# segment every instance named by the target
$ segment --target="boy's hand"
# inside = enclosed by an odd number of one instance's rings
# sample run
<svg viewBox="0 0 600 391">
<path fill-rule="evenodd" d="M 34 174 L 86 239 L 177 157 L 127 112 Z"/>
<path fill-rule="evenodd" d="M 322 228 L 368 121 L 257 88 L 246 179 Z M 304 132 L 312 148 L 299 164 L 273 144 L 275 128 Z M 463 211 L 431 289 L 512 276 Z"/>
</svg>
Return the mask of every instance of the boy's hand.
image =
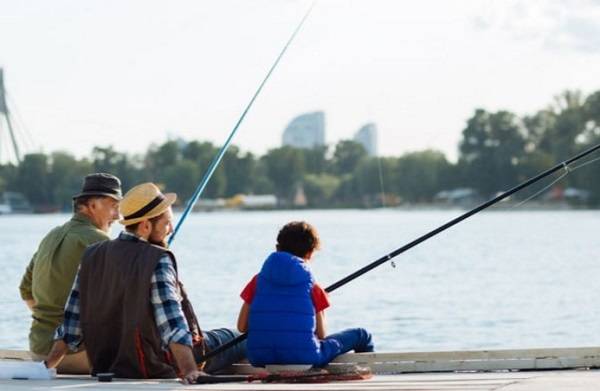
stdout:
<svg viewBox="0 0 600 391">
<path fill-rule="evenodd" d="M 320 311 L 316 313 L 316 334 L 318 339 L 325 339 L 327 335 L 326 330 L 326 326 L 325 313 L 324 311 Z"/>
</svg>

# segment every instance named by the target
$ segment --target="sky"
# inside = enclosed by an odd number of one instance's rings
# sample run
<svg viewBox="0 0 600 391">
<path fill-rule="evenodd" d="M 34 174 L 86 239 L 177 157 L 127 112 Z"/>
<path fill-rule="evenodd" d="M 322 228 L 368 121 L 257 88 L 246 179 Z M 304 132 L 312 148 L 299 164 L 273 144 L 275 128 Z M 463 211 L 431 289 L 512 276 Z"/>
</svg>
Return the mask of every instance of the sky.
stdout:
<svg viewBox="0 0 600 391">
<path fill-rule="evenodd" d="M 378 124 L 380 155 L 391 156 L 428 148 L 441 150 L 454 160 L 463 127 L 476 108 L 511 111 L 519 115 L 532 114 L 552 103 L 554 96 L 567 89 L 580 89 L 585 95 L 600 89 L 600 0 L 425 0 L 419 1 L 383 0 L 320 0 L 247 116 L 232 143 L 258 154 L 281 145 L 282 130 L 297 114 L 323 109 L 326 116 L 326 141 L 330 144 L 349 138 L 367 121 Z M 144 153 L 150 144 L 178 137 L 222 144 L 312 0 L 174 0 L 169 2 L 149 0 L 30 0 L 26 1 L 0 0 L 0 61 L 22 146 L 28 152 L 65 150 L 79 157 L 89 156 L 93 146 L 112 146 L 121 152 Z M 0 161 L 8 160 L 6 126 L 0 130 Z"/>
</svg>

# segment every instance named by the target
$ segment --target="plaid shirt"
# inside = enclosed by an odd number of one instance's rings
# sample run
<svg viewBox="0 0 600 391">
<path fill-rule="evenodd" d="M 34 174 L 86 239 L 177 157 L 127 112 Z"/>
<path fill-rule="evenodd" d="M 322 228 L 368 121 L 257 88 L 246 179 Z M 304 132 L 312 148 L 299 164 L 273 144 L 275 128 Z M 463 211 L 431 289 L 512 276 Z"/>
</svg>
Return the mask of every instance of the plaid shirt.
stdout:
<svg viewBox="0 0 600 391">
<path fill-rule="evenodd" d="M 161 338 L 163 350 L 167 350 L 170 343 L 175 343 L 192 346 L 192 336 L 181 307 L 181 297 L 178 291 L 176 273 L 171 259 L 168 255 L 164 255 L 157 264 L 151 279 L 150 301 L 153 307 L 155 320 Z M 55 333 L 55 340 L 62 339 L 73 351 L 77 350 L 83 339 L 80 320 L 79 272 L 76 277 L 64 311 L 64 323 L 58 327 Z M 138 240 L 136 236 L 127 232 L 122 232 L 117 240 Z"/>
</svg>

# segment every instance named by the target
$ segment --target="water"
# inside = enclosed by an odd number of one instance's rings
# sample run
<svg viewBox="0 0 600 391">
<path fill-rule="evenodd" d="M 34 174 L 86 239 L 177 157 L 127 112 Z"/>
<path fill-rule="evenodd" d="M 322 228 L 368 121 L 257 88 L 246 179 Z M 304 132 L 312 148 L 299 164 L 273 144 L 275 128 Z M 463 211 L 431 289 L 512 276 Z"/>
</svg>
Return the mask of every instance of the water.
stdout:
<svg viewBox="0 0 600 391">
<path fill-rule="evenodd" d="M 396 267 L 385 264 L 330 294 L 332 306 L 327 312 L 328 330 L 333 331 L 354 326 L 366 327 L 372 332 L 379 351 L 413 351 L 593 346 L 599 346 L 600 298 L 600 211 L 515 212 L 496 211 L 477 215 L 396 258 Z M 314 224 L 322 235 L 323 249 L 314 257 L 313 270 L 316 278 L 324 287 L 458 215 L 460 211 L 413 211 L 382 210 L 372 211 L 345 210 L 341 211 L 290 211 L 237 213 L 227 212 L 194 214 L 189 217 L 172 247 L 178 258 L 181 277 L 193 302 L 202 327 L 206 329 L 234 325 L 241 302 L 239 294 L 244 285 L 258 270 L 263 260 L 273 247 L 278 228 L 292 219 L 304 219 Z M 0 309 L 0 349 L 26 349 L 30 314 L 18 296 L 20 278 L 39 241 L 50 228 L 67 220 L 68 215 L 43 215 L 39 216 L 1 216 L 0 221 Z"/>
</svg>

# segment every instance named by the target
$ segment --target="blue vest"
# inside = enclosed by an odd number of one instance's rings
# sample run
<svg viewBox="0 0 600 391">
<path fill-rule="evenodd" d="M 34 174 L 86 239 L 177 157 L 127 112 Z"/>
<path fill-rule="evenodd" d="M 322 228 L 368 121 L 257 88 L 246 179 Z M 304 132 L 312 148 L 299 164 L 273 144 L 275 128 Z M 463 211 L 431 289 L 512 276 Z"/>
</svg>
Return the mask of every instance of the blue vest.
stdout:
<svg viewBox="0 0 600 391">
<path fill-rule="evenodd" d="M 285 252 L 273 252 L 264 263 L 257 279 L 256 293 L 250 306 L 247 347 L 249 362 L 255 366 L 263 366 L 269 364 L 319 364 L 321 355 L 320 344 L 315 334 L 316 322 L 315 311 L 311 294 L 313 286 L 313 278 L 309 268 L 300 258 Z"/>
</svg>

